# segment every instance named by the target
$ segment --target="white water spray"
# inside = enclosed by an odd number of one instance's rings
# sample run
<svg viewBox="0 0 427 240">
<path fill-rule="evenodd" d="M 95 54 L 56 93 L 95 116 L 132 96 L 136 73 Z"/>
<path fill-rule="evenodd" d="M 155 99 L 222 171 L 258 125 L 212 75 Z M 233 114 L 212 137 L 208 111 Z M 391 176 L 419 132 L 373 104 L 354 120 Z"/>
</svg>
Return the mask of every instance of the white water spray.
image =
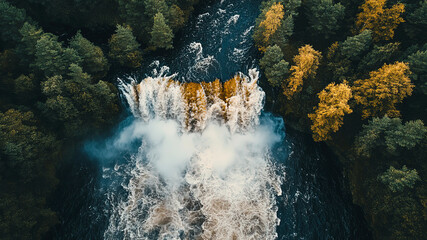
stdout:
<svg viewBox="0 0 427 240">
<path fill-rule="evenodd" d="M 135 118 L 134 123 L 122 130 L 115 142 L 122 144 L 137 140 L 141 143 L 138 152 L 132 156 L 129 162 L 116 167 L 130 176 L 128 182 L 122 186 L 127 192 L 127 197 L 114 205 L 109 226 L 104 235 L 105 239 L 240 239 L 273 239 L 277 238 L 276 229 L 279 222 L 275 200 L 276 196 L 281 194 L 282 177 L 276 174 L 270 156 L 270 150 L 273 145 L 281 140 L 282 136 L 276 132 L 278 125 L 273 120 L 260 122 L 260 116 L 263 105 L 264 93 L 257 85 L 258 73 L 254 68 L 247 76 L 240 74 L 234 94 L 226 98 L 207 94 L 208 90 L 195 90 L 196 106 L 189 107 L 190 101 L 184 97 L 187 91 L 183 84 L 171 80 L 174 76 L 164 76 L 148 77 L 138 84 L 134 79 L 127 83 L 121 81 L 120 88 Z M 198 103 L 204 103 L 205 110 L 193 112 Z"/>
</svg>

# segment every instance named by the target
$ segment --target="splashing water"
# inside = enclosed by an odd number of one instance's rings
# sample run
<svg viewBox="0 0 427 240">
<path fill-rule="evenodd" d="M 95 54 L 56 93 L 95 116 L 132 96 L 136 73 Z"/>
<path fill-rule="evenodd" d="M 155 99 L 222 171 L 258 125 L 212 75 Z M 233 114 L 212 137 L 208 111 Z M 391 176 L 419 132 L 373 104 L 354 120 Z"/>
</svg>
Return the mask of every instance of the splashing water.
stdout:
<svg viewBox="0 0 427 240">
<path fill-rule="evenodd" d="M 174 76 L 163 76 L 149 77 L 138 83 L 132 78 L 129 83 L 121 81 L 120 88 L 135 118 L 132 124 L 123 130 L 115 140 L 115 146 L 130 144 L 136 140 L 141 143 L 137 153 L 133 154 L 128 162 L 116 166 L 112 174 L 129 174 L 129 181 L 123 186 L 128 196 L 119 202 L 113 200 L 109 226 L 104 235 L 106 239 L 277 239 L 276 228 L 280 222 L 277 216 L 276 196 L 281 195 L 281 184 L 284 178 L 277 173 L 270 156 L 270 149 L 276 143 L 281 141 L 283 136 L 278 131 L 284 126 L 281 121 L 270 116 L 260 117 L 263 105 L 264 93 L 257 85 L 258 71 L 251 69 L 248 76 L 241 74 L 222 84 L 219 80 L 209 83 L 182 83 L 171 80 Z M 114 198 L 114 193 L 110 193 L 110 199 Z"/>
</svg>

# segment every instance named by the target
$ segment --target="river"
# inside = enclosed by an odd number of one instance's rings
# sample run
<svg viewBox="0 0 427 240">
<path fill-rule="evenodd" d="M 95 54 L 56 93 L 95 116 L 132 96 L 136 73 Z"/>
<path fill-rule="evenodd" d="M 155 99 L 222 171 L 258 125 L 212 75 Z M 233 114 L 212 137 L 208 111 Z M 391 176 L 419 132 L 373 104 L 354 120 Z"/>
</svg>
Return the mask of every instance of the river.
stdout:
<svg viewBox="0 0 427 240">
<path fill-rule="evenodd" d="M 314 143 L 309 136 L 290 130 L 285 131 L 286 124 L 281 118 L 263 111 L 265 93 L 258 85 L 258 81 L 266 81 L 257 72 L 256 53 L 251 37 L 260 1 L 250 0 L 221 0 L 200 7 L 182 32 L 175 38 L 175 48 L 161 57 L 154 55 L 146 57 L 144 66 L 139 70 L 119 77 L 117 82 L 126 111 L 124 119 L 105 139 L 89 139 L 73 156 L 73 160 L 61 175 L 61 183 L 58 188 L 55 207 L 59 213 L 60 223 L 51 234 L 54 239 L 304 239 L 369 239 L 369 234 L 360 210 L 351 203 L 351 196 L 342 191 L 343 181 L 334 156 L 322 145 Z"/>
</svg>

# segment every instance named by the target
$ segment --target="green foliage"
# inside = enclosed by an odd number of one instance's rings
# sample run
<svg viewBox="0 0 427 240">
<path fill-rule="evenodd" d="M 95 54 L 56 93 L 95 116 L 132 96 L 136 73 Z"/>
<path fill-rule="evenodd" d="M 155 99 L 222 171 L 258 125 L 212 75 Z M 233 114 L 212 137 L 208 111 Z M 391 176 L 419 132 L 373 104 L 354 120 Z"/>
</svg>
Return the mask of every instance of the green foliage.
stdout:
<svg viewBox="0 0 427 240">
<path fill-rule="evenodd" d="M 36 49 L 37 41 L 40 40 L 43 34 L 43 30 L 27 22 L 25 22 L 22 27 L 19 31 L 21 35 L 20 42 L 17 49 L 18 52 L 21 57 L 21 63 L 22 61 L 24 66 L 28 66 L 34 60 L 36 53 Z"/>
<path fill-rule="evenodd" d="M 404 165 L 401 170 L 397 169 L 396 169 L 392 166 L 385 172 L 379 176 L 378 177 L 379 180 L 383 183 L 388 186 L 391 191 L 395 192 L 402 191 L 405 187 L 412 188 L 413 188 L 416 182 L 420 180 L 420 179 L 416 170 L 415 169 L 411 170 L 409 169 Z"/>
<path fill-rule="evenodd" d="M 71 64 L 69 69 L 70 73 L 66 79 L 59 75 L 54 76 L 49 78 L 41 84 L 43 93 L 47 98 L 46 102 L 40 105 L 40 107 L 49 120 L 55 120 L 61 124 L 61 129 L 64 129 L 64 135 L 68 137 L 74 137 L 84 135 L 88 130 L 100 128 L 111 123 L 115 115 L 118 111 L 117 99 L 116 94 L 110 86 L 105 81 L 100 81 L 96 84 L 91 84 L 92 80 L 90 75 L 82 71 L 81 67 L 75 64 Z"/>
<path fill-rule="evenodd" d="M 154 19 L 155 16 L 159 13 L 160 13 L 163 15 L 167 15 L 168 11 L 168 5 L 167 5 L 165 0 L 144 0 L 145 10 L 145 15 L 149 17 L 149 19 Z"/>
<path fill-rule="evenodd" d="M 425 41 L 426 39 L 425 29 L 427 29 L 427 0 L 423 0 L 425 1 L 419 1 L 418 3 L 419 5 L 415 7 L 414 11 L 408 14 L 407 21 L 408 22 L 406 30 L 409 36 L 413 38 L 423 40 Z"/>
<path fill-rule="evenodd" d="M 318 36 L 322 36 L 327 39 L 333 35 L 340 27 L 339 23 L 343 20 L 344 16 L 345 7 L 339 3 L 334 4 L 332 0 L 310 0 L 303 2 L 306 4 L 305 7 L 307 9 L 306 16 L 309 22 L 310 27 L 310 31 L 312 31 L 312 34 Z"/>
<path fill-rule="evenodd" d="M 372 42 L 371 30 L 365 30 L 359 34 L 352 37 L 348 37 L 340 46 L 340 51 L 342 55 L 350 59 L 354 60 L 359 58 L 362 54 L 368 50 Z"/>
<path fill-rule="evenodd" d="M 400 149 L 412 149 L 426 137 L 427 129 L 421 120 L 411 121 L 402 124 L 402 120 L 398 118 L 390 118 L 385 116 L 382 118 L 373 118 L 368 125 L 363 125 L 363 129 L 357 137 L 355 143 L 356 152 L 360 155 L 370 157 L 373 150 L 381 151 L 385 148 L 389 154 L 397 154 Z"/>
<path fill-rule="evenodd" d="M 185 15 L 181 8 L 175 4 L 171 6 L 168 16 L 168 21 L 171 28 L 175 31 L 183 27 L 186 21 Z"/>
<path fill-rule="evenodd" d="M 41 37 L 37 42 L 36 47 L 36 51 L 35 55 L 36 57 L 34 65 L 37 69 L 41 70 L 46 76 L 62 75 L 67 73 L 69 68 L 70 64 L 75 63 L 79 64 L 82 61 L 75 49 L 67 48 L 63 48 L 62 44 L 58 41 L 58 37 L 54 35 L 49 33 L 44 33 Z"/>
<path fill-rule="evenodd" d="M 169 49 L 173 48 L 172 44 L 173 38 L 174 36 L 170 27 L 166 24 L 165 19 L 162 13 L 161 14 L 160 12 L 155 15 L 153 28 L 150 34 L 151 34 L 151 38 L 150 43 L 154 48 L 155 49 L 160 48 Z"/>
<path fill-rule="evenodd" d="M 396 42 L 394 43 L 390 43 L 383 45 L 375 45 L 373 49 L 360 61 L 359 66 L 358 65 L 359 70 L 372 70 L 378 68 L 385 63 L 389 61 L 396 54 L 399 49 L 400 43 Z"/>
<path fill-rule="evenodd" d="M 84 71 L 95 76 L 100 77 L 98 78 L 105 76 L 109 68 L 107 59 L 105 57 L 101 49 L 88 40 L 82 36 L 79 31 L 72 39 L 70 42 L 70 48 L 74 49 L 82 59 L 82 65 Z"/>
<path fill-rule="evenodd" d="M 288 73 L 289 69 L 289 63 L 283 60 L 283 54 L 278 44 L 273 46 L 269 46 L 260 61 L 260 66 L 264 71 L 269 82 L 271 86 L 275 87 L 279 87 L 286 77 Z"/>
<path fill-rule="evenodd" d="M 409 64 L 410 68 L 412 72 L 411 78 L 413 79 L 416 86 L 415 90 L 419 89 L 425 95 L 427 95 L 427 49 L 423 51 L 422 50 L 418 51 L 415 53 L 408 56 L 407 60 Z"/>
<path fill-rule="evenodd" d="M 133 67 L 135 68 L 141 65 L 142 58 L 141 53 L 139 49 L 139 44 L 136 39 L 132 33 L 132 29 L 128 26 L 117 25 L 116 32 L 111 37 L 109 41 L 109 45 L 110 49 L 109 56 L 123 66 Z"/>
<path fill-rule="evenodd" d="M 0 42 L 11 44 L 15 44 L 19 41 L 20 37 L 19 30 L 24 23 L 26 19 L 26 15 L 25 10 L 19 9 L 13 6 L 4 0 L 0 0 Z"/>
</svg>

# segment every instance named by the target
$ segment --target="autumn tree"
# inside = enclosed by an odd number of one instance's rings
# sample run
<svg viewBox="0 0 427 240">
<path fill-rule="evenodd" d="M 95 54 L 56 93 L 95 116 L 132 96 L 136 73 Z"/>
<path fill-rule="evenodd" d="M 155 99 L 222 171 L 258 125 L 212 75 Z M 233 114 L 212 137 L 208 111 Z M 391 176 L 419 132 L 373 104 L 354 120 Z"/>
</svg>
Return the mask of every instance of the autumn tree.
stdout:
<svg viewBox="0 0 427 240">
<path fill-rule="evenodd" d="M 141 65 L 142 58 L 142 54 L 139 49 L 140 45 L 136 40 L 136 39 L 132 33 L 132 29 L 128 26 L 117 25 L 115 33 L 111 37 L 109 41 L 109 45 L 110 49 L 109 56 L 123 66 L 133 67 L 135 68 Z"/>
<path fill-rule="evenodd" d="M 279 87 L 284 80 L 288 72 L 289 66 L 288 68 L 289 63 L 286 62 L 283 58 L 283 54 L 279 46 L 275 45 L 273 46 L 269 46 L 260 61 L 260 66 L 264 71 L 268 81 L 269 81 L 270 85 L 275 87 Z"/>
<path fill-rule="evenodd" d="M 172 44 L 173 42 L 173 38 L 174 36 L 170 27 L 166 24 L 165 19 L 162 13 L 161 14 L 160 12 L 155 15 L 154 20 L 154 24 L 151 33 L 151 38 L 150 43 L 154 48 L 155 49 L 160 48 L 169 49 L 173 48 Z"/>
<path fill-rule="evenodd" d="M 402 125 L 402 120 L 398 118 L 389 118 L 387 115 L 382 118 L 374 118 L 366 125 L 364 125 L 362 130 L 357 137 L 355 143 L 355 147 L 356 151 L 359 155 L 369 157 L 375 149 L 381 152 L 385 151 L 391 154 L 396 154 L 402 149 L 412 149 L 426 137 L 427 129 L 421 120 L 409 121 Z"/>
<path fill-rule="evenodd" d="M 269 8 L 264 9 L 262 14 L 263 16 L 262 20 L 258 19 L 259 23 L 255 32 L 254 37 L 257 44 L 259 50 L 263 52 L 266 51 L 266 47 L 269 45 L 269 41 L 272 36 L 278 29 L 281 26 L 284 15 L 283 5 L 280 3 L 273 3 Z"/>
<path fill-rule="evenodd" d="M 398 192 L 403 191 L 404 187 L 413 188 L 416 182 L 420 180 L 418 173 L 415 169 L 408 169 L 405 164 L 401 169 L 397 169 L 392 166 L 385 172 L 377 177 L 383 183 L 388 186 L 391 191 L 394 192 Z"/>
<path fill-rule="evenodd" d="M 84 38 L 79 31 L 70 41 L 70 48 L 74 49 L 82 59 L 82 66 L 84 71 L 92 75 L 99 77 L 104 77 L 108 69 L 108 62 L 103 52 L 100 47 L 96 46 L 91 42 L 88 39 Z"/>
<path fill-rule="evenodd" d="M 353 90 L 355 102 L 362 107 L 362 117 L 367 118 L 371 116 L 382 116 L 386 114 L 392 117 L 399 116 L 400 112 L 396 108 L 396 104 L 400 103 L 406 96 L 410 96 L 412 94 L 412 90 L 414 86 L 411 82 L 409 77 L 410 73 L 409 66 L 405 63 L 397 62 L 393 64 L 385 64 L 379 69 L 369 73 L 370 78 L 362 80 L 358 80 L 354 82 Z"/>
<path fill-rule="evenodd" d="M 315 75 L 322 56 L 320 52 L 315 50 L 310 45 L 306 45 L 299 48 L 299 54 L 293 58 L 295 64 L 290 68 L 291 76 L 285 80 L 284 86 L 283 84 L 284 91 L 283 93 L 290 99 L 296 93 L 301 91 L 304 79 L 306 79 Z"/>
<path fill-rule="evenodd" d="M 397 3 L 390 8 L 385 8 L 386 0 L 366 0 L 364 4 L 359 8 L 363 11 L 357 15 L 356 26 L 359 32 L 361 32 L 366 29 L 371 29 L 373 32 L 373 38 L 375 41 L 386 40 L 391 40 L 394 36 L 394 32 L 400 23 L 404 22 L 404 20 L 401 16 L 405 10 L 405 5 L 401 3 Z"/>
<path fill-rule="evenodd" d="M 319 36 L 323 36 L 326 38 L 328 38 L 336 32 L 340 27 L 339 23 L 343 20 L 345 7 L 339 3 L 334 4 L 332 0 L 308 0 L 310 1 L 305 1 L 307 10 L 306 15 L 309 22 L 310 27 L 309 28 L 313 35 Z"/>
<path fill-rule="evenodd" d="M 308 116 L 312 121 L 311 129 L 313 134 L 314 141 L 322 141 L 326 140 L 331 139 L 330 134 L 339 130 L 343 123 L 343 118 L 345 114 L 350 114 L 352 111 L 348 103 L 352 96 L 351 89 L 346 82 L 340 84 L 330 83 L 325 89 L 321 91 L 318 95 L 320 101 L 317 107 L 314 108 L 315 112 L 311 114 L 308 114 Z"/>
</svg>

